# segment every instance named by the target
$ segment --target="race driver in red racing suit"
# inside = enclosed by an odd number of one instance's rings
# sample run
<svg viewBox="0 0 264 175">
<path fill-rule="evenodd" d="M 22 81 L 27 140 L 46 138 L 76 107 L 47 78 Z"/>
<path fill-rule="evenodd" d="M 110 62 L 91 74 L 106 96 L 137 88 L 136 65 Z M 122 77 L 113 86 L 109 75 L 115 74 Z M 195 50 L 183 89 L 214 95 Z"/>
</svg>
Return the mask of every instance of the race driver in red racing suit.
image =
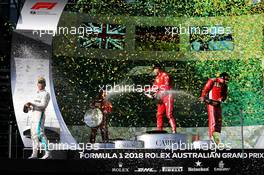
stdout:
<svg viewBox="0 0 264 175">
<path fill-rule="evenodd" d="M 112 111 L 112 103 L 106 99 L 107 93 L 107 91 L 105 90 L 101 90 L 99 96 L 89 105 L 93 108 L 98 108 L 102 111 L 103 115 L 103 119 L 101 124 L 98 126 L 91 129 L 90 139 L 90 143 L 95 143 L 96 139 L 97 130 L 100 128 L 102 138 L 102 142 L 107 143 L 105 142 L 109 142 L 108 124 L 108 117 L 109 115 Z"/>
<path fill-rule="evenodd" d="M 175 133 L 176 133 L 176 122 L 173 115 L 174 101 L 173 95 L 167 92 L 171 90 L 172 90 L 171 83 L 171 79 L 169 75 L 165 72 L 161 70 L 161 66 L 157 64 L 153 68 L 154 74 L 155 72 L 156 77 L 154 81 L 154 85 L 150 88 L 146 90 L 146 92 L 153 91 L 155 92 L 155 95 L 156 97 L 159 101 L 157 105 L 157 112 L 156 116 L 157 120 L 157 128 L 158 130 L 162 130 L 163 128 L 163 119 L 162 119 L 165 112 L 166 112 L 166 115 L 169 121 L 169 123 L 172 128 L 172 132 Z"/>
<path fill-rule="evenodd" d="M 217 78 L 213 78 L 209 79 L 205 85 L 201 94 L 200 101 L 205 102 L 206 102 L 207 106 L 208 114 L 208 126 L 209 136 L 211 140 L 218 144 L 220 143 L 220 136 L 222 124 L 222 110 L 221 103 L 226 100 L 227 96 L 227 84 L 229 79 L 229 75 L 228 74 L 224 72 Z"/>
</svg>

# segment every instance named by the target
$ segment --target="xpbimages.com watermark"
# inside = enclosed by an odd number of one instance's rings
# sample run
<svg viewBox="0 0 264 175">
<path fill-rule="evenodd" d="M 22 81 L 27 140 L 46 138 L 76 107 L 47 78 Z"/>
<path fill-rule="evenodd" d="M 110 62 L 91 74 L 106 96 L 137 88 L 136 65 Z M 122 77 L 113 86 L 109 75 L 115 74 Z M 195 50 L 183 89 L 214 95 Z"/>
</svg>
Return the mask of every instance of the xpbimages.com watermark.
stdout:
<svg viewBox="0 0 264 175">
<path fill-rule="evenodd" d="M 231 34 L 232 32 L 232 31 L 231 27 L 217 26 L 202 26 L 204 27 L 198 26 L 183 26 L 180 24 L 179 26 L 171 27 L 165 27 L 165 35 L 171 35 L 172 37 L 175 35 L 188 35 L 192 34 L 205 35 L 209 34 L 211 35 L 215 35 L 219 34 L 220 35 L 227 34 Z"/>
<path fill-rule="evenodd" d="M 166 86 L 164 85 L 159 86 L 155 85 L 143 85 L 129 84 L 131 85 L 123 84 L 118 84 L 114 83 L 113 85 L 108 85 L 110 84 L 104 85 L 99 85 L 99 93 L 101 90 L 105 90 L 107 94 L 114 93 L 122 93 L 135 92 L 140 93 L 144 92 L 145 93 L 149 93 L 154 92 L 159 90 L 160 91 L 164 91 L 166 90 Z"/>
<path fill-rule="evenodd" d="M 41 37 L 48 34 L 48 35 L 52 35 L 53 37 L 57 35 L 75 35 L 81 37 L 82 37 L 93 34 L 95 35 L 99 34 L 100 30 L 100 28 L 95 26 L 93 27 L 85 25 L 82 25 L 78 27 L 58 27 L 57 30 L 34 30 L 32 31 L 33 35 L 39 35 L 37 36 Z"/>
<path fill-rule="evenodd" d="M 181 140 L 178 142 L 171 141 L 171 143 L 167 143 L 165 146 L 165 150 L 170 150 L 172 152 L 180 150 L 200 150 L 211 151 L 216 152 L 216 150 L 232 150 L 231 143 L 221 143 L 217 144 L 214 142 L 202 142 L 198 145 L 193 143 L 189 143 L 183 142 Z"/>
<path fill-rule="evenodd" d="M 43 145 L 40 148 L 41 151 L 47 150 L 45 149 L 47 148 L 49 151 L 60 150 L 73 150 L 77 151 L 94 150 L 98 150 L 100 149 L 99 144 L 95 143 L 76 143 L 78 144 L 74 143 L 69 144 L 63 143 L 51 143 L 48 141 L 47 145 Z M 46 146 L 46 148 L 45 147 Z"/>
</svg>

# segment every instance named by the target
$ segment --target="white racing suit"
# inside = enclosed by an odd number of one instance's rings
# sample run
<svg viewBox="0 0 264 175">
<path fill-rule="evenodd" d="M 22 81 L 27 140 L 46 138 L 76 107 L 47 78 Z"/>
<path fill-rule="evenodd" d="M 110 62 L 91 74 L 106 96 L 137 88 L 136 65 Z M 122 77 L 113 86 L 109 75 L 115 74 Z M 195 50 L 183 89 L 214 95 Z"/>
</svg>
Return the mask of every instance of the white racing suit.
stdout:
<svg viewBox="0 0 264 175">
<path fill-rule="evenodd" d="M 36 95 L 34 99 L 34 102 L 30 102 L 32 103 L 32 110 L 31 129 L 32 148 L 33 150 L 32 155 L 33 157 L 37 157 L 38 149 L 39 146 L 44 146 L 45 154 L 49 154 L 48 147 L 48 142 L 44 132 L 45 114 L 45 110 L 48 105 L 50 98 L 50 97 L 49 93 L 45 90 L 40 90 L 42 91 L 37 91 Z M 38 144 L 41 143 L 41 145 Z"/>
</svg>

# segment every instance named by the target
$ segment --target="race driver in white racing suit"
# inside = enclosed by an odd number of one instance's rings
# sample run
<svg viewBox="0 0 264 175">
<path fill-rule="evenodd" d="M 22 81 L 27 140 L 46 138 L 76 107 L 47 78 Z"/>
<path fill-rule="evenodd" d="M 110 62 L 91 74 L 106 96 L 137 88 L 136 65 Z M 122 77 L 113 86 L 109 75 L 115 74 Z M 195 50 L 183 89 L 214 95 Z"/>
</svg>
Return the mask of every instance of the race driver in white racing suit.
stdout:
<svg viewBox="0 0 264 175">
<path fill-rule="evenodd" d="M 40 77 L 37 84 L 38 90 L 36 94 L 33 102 L 29 102 L 24 105 L 27 106 L 29 110 L 32 110 L 31 129 L 32 149 L 33 149 L 32 154 L 29 158 L 30 159 L 37 159 L 38 151 L 38 147 L 42 145 L 44 147 L 45 153 L 43 157 L 40 159 L 46 159 L 50 158 L 50 152 L 48 149 L 48 142 L 44 132 L 45 114 L 45 110 L 50 100 L 50 96 L 48 92 L 45 90 L 46 82 L 44 78 Z"/>
</svg>

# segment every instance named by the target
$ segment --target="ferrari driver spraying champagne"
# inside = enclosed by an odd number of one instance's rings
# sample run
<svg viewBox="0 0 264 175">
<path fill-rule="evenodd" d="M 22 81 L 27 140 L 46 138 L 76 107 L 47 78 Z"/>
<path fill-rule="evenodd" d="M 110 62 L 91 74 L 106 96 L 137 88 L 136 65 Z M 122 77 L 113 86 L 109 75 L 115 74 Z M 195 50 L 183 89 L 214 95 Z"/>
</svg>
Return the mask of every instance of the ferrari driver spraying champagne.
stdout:
<svg viewBox="0 0 264 175">
<path fill-rule="evenodd" d="M 229 80 L 229 75 L 225 72 L 220 74 L 220 77 L 216 78 L 210 78 L 205 85 L 201 94 L 200 101 L 204 102 L 207 104 L 208 116 L 208 124 L 209 136 L 211 140 L 218 144 L 220 143 L 220 136 L 222 124 L 222 110 L 221 103 L 226 100 L 227 96 L 227 84 Z"/>
<path fill-rule="evenodd" d="M 171 80 L 170 76 L 166 72 L 162 70 L 160 65 L 156 64 L 153 68 L 153 71 L 156 76 L 155 81 L 154 79 L 154 84 L 151 88 L 147 89 L 146 88 L 146 93 L 153 91 L 154 91 L 156 97 L 159 101 L 157 105 L 157 112 L 156 116 L 157 120 L 157 129 L 159 130 L 163 130 L 163 117 L 164 113 L 165 113 L 167 117 L 173 133 L 176 133 L 176 123 L 175 119 L 173 115 L 174 105 L 174 98 L 172 94 L 168 93 L 172 88 L 171 84 Z"/>
<path fill-rule="evenodd" d="M 33 150 L 32 155 L 28 158 L 31 159 L 36 159 L 37 157 L 38 151 L 38 147 L 42 145 L 43 147 L 44 145 L 45 152 L 44 156 L 40 159 L 46 159 L 50 157 L 50 152 L 48 149 L 48 142 L 44 132 L 45 114 L 45 110 L 50 100 L 50 96 L 48 92 L 45 90 L 46 82 L 44 78 L 40 77 L 37 84 L 38 90 L 35 95 L 34 101 L 26 103 L 25 106 L 29 109 L 27 110 L 32 110 L 31 128 L 31 132 L 32 146 Z M 41 144 L 41 145 L 38 144 L 42 143 Z"/>
</svg>

